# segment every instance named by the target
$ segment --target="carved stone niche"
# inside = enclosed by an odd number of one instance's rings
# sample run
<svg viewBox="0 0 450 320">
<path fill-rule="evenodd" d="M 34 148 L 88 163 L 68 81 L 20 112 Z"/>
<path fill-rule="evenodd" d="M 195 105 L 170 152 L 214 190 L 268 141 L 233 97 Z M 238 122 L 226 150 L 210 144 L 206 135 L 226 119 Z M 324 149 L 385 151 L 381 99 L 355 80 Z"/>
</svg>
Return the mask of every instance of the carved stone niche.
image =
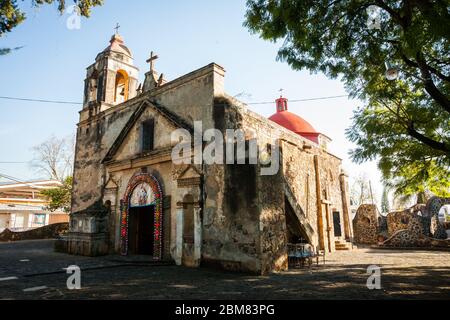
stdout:
<svg viewBox="0 0 450 320">
<path fill-rule="evenodd" d="M 202 173 L 201 172 L 196 166 L 192 165 L 188 165 L 184 166 L 181 166 L 174 168 L 173 172 L 173 176 L 174 178 L 177 182 L 177 187 L 195 187 L 200 185 L 201 183 L 201 177 Z"/>
<path fill-rule="evenodd" d="M 113 206 L 115 205 L 117 196 L 118 186 L 118 185 L 114 179 L 110 177 L 105 185 L 104 189 L 104 193 L 103 200 L 106 204 L 107 200 Z"/>
</svg>

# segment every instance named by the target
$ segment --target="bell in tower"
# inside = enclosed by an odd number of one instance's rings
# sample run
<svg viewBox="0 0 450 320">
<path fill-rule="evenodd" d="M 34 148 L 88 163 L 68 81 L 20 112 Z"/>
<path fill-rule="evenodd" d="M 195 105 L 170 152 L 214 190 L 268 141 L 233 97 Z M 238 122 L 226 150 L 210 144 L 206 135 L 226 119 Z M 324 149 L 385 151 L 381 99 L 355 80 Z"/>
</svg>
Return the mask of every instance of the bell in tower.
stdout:
<svg viewBox="0 0 450 320">
<path fill-rule="evenodd" d="M 95 106 L 95 109 L 101 112 L 113 106 L 123 103 L 137 95 L 138 68 L 134 66 L 132 53 L 124 44 L 123 38 L 116 32 L 110 40 L 110 45 L 96 56 L 95 63 L 87 68 L 87 76 L 85 81 L 84 102 L 84 108 Z"/>
</svg>

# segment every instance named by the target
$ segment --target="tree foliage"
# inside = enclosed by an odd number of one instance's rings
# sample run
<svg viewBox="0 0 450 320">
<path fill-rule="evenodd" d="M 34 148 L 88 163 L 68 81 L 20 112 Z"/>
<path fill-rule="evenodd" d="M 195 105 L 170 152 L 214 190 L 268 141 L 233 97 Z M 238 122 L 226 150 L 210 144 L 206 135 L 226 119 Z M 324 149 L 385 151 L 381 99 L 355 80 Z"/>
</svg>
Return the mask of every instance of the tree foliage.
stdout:
<svg viewBox="0 0 450 320">
<path fill-rule="evenodd" d="M 386 183 L 398 193 L 409 194 L 429 190 L 438 195 L 448 195 L 450 187 L 450 5 L 448 0 L 329 0 L 248 0 L 245 26 L 265 39 L 284 42 L 278 53 L 278 59 L 285 61 L 295 69 L 307 69 L 313 72 L 322 72 L 332 78 L 340 77 L 351 97 L 360 99 L 364 104 L 354 112 L 353 124 L 347 131 L 347 137 L 358 145 L 350 154 L 356 163 L 377 159 Z M 389 62 L 400 71 L 397 79 L 391 82 L 385 78 L 385 62 Z M 375 8 L 380 22 L 380 28 L 370 28 L 372 16 L 368 10 Z"/>
<path fill-rule="evenodd" d="M 20 24 L 26 20 L 26 14 L 19 8 L 19 1 L 15 0 L 0 0 L 0 37 L 11 31 Z M 31 5 L 34 7 L 38 7 L 45 4 L 51 4 L 56 3 L 59 13 L 63 14 L 67 6 L 71 3 L 79 7 L 78 11 L 81 16 L 88 17 L 90 16 L 92 7 L 98 6 L 103 4 L 103 0 L 75 0 L 71 1 L 61 0 L 31 0 Z M 21 47 L 15 48 L 0 48 L 0 55 L 5 55 L 14 50 L 20 49 Z"/>
<path fill-rule="evenodd" d="M 42 189 L 41 194 L 49 200 L 49 205 L 45 208 L 50 211 L 63 210 L 66 212 L 70 212 L 71 205 L 71 201 L 72 187 L 73 180 L 71 176 L 69 176 L 63 181 L 63 185 L 61 187 L 43 190 Z"/>
</svg>

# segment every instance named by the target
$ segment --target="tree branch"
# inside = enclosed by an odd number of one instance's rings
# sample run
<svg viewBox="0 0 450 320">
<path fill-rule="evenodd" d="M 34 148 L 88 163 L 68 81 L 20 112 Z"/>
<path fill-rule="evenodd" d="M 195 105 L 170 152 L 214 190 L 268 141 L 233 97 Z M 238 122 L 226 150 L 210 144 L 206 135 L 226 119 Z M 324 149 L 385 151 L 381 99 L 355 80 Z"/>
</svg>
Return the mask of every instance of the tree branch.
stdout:
<svg viewBox="0 0 450 320">
<path fill-rule="evenodd" d="M 450 147 L 445 144 L 446 143 L 436 141 L 425 136 L 417 131 L 414 126 L 414 122 L 410 121 L 408 124 L 407 131 L 409 135 L 413 137 L 432 148 L 436 150 L 446 152 L 444 153 L 450 154 Z"/>
<path fill-rule="evenodd" d="M 415 129 L 414 122 L 413 120 L 407 120 L 401 117 L 399 112 L 401 108 L 398 104 L 397 107 L 397 111 L 394 110 L 387 104 L 382 100 L 379 100 L 388 110 L 396 116 L 400 124 L 404 126 L 407 131 L 407 134 L 416 139 L 435 150 L 442 151 L 450 155 L 450 146 L 446 145 L 445 143 L 434 140 L 422 134 Z"/>
<path fill-rule="evenodd" d="M 442 80 L 445 81 L 450 82 L 450 76 L 445 75 L 438 70 L 428 64 L 426 64 L 425 67 L 434 74 Z M 415 62 L 408 58 L 405 54 L 401 53 L 401 57 L 402 59 L 408 66 L 416 68 L 420 68 L 419 67 L 418 63 Z"/>
<path fill-rule="evenodd" d="M 432 98 L 448 112 L 450 113 L 450 100 L 443 94 L 439 90 L 435 85 L 433 81 L 425 60 L 419 52 L 416 59 L 422 76 L 425 89 Z"/>
</svg>

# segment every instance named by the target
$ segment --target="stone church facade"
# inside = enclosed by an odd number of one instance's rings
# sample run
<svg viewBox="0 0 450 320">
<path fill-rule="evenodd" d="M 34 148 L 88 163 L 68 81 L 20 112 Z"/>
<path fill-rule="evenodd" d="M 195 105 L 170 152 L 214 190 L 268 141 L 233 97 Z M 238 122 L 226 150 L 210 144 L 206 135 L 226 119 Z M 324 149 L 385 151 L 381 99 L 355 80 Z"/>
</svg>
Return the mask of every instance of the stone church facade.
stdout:
<svg viewBox="0 0 450 320">
<path fill-rule="evenodd" d="M 352 226 L 349 215 L 349 199 L 347 177 L 341 167 L 341 160 L 327 151 L 328 137 L 317 132 L 303 119 L 287 111 L 287 100 L 283 98 L 276 100 L 277 113 L 268 119 L 248 109 L 245 104 L 227 95 L 224 90 L 224 68 L 213 63 L 168 82 L 155 71 L 153 53 L 149 60 L 150 66 L 143 85 L 138 85 L 138 70 L 134 65 L 132 55 L 119 34 L 112 36 L 109 46 L 96 57 L 95 63 L 87 68 L 83 108 L 80 113 L 77 135 L 70 231 L 64 239 L 64 247 L 69 253 L 90 256 L 110 254 L 135 255 L 147 254 L 158 260 L 174 261 L 179 265 L 191 266 L 214 265 L 229 270 L 248 271 L 260 274 L 287 269 L 287 243 L 301 241 L 310 243 L 318 249 L 330 252 L 345 246 L 345 240 L 352 240 Z M 203 131 L 214 127 L 223 133 L 228 129 L 241 129 L 245 134 L 246 149 L 253 140 L 259 149 L 271 152 L 275 141 L 280 151 L 279 170 L 273 175 L 261 175 L 262 163 L 230 164 L 207 163 L 193 164 L 176 164 L 172 159 L 172 151 L 176 143 L 170 136 L 176 128 L 194 134 L 196 121 L 201 122 Z M 245 160 L 249 160 L 247 148 Z"/>
</svg>

